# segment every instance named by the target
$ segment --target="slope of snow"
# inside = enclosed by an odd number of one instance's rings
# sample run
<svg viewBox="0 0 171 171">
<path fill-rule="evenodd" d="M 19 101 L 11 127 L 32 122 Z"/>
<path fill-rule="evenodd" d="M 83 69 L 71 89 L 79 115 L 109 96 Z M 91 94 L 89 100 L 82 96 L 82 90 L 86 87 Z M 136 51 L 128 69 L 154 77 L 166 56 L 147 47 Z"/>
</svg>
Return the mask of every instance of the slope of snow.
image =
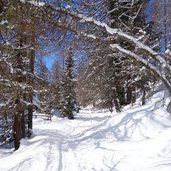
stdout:
<svg viewBox="0 0 171 171">
<path fill-rule="evenodd" d="M 171 116 L 165 111 L 165 107 L 161 106 L 161 100 L 163 96 L 163 92 L 160 92 L 153 95 L 145 106 L 140 106 L 138 103 L 133 106 L 126 106 L 121 113 L 117 114 L 108 112 L 88 109 L 84 109 L 77 115 L 75 120 L 62 119 L 54 116 L 51 122 L 40 119 L 41 118 L 34 119 L 34 134 L 30 140 L 26 139 L 22 140 L 20 149 L 15 152 L 9 148 L 0 148 L 0 171 L 171 171 Z"/>
</svg>

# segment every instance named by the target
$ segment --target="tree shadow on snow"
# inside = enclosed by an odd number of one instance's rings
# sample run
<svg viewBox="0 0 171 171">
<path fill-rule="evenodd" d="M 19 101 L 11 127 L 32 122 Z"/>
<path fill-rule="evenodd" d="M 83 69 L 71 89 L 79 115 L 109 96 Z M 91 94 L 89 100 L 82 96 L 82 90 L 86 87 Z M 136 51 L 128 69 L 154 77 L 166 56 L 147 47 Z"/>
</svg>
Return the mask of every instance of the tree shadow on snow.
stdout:
<svg viewBox="0 0 171 171">
<path fill-rule="evenodd" d="M 148 107 L 144 107 L 142 106 L 137 109 L 133 111 L 129 109 L 125 115 L 124 110 L 120 115 L 124 114 L 124 115 L 120 121 L 114 125 L 108 127 L 104 127 L 106 126 L 109 120 L 114 120 L 116 116 L 110 117 L 109 116 L 101 117 L 94 116 L 87 118 L 77 118 L 78 120 L 87 121 L 101 121 L 100 124 L 95 125 L 85 130 L 79 134 L 75 136 L 75 143 L 80 143 L 91 139 L 92 140 L 98 144 L 98 143 L 101 139 L 105 139 L 109 133 L 111 134 L 113 138 L 117 141 L 129 141 L 135 132 L 136 131 L 138 131 L 138 133 L 142 138 L 143 139 L 147 139 L 151 138 L 147 135 L 146 136 L 146 131 L 145 131 L 141 129 L 146 129 L 147 125 L 145 123 L 144 118 L 155 124 L 158 124 L 160 127 L 167 128 L 171 126 L 162 122 L 162 120 L 156 118 L 156 114 L 153 109 L 157 110 L 156 109 L 155 103 L 154 105 Z"/>
</svg>

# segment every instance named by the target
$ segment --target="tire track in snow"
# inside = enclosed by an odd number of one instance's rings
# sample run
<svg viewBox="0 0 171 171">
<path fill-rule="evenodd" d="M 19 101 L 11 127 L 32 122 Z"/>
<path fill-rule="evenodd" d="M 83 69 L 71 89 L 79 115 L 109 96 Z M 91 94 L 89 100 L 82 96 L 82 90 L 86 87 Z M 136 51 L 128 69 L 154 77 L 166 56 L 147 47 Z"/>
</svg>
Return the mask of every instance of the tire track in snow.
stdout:
<svg viewBox="0 0 171 171">
<path fill-rule="evenodd" d="M 60 151 L 60 141 L 58 147 L 56 143 L 54 144 L 50 143 L 48 149 L 46 163 L 46 167 L 45 171 L 58 171 L 62 169 L 62 153 Z"/>
<path fill-rule="evenodd" d="M 58 146 L 59 150 L 58 148 L 59 152 L 59 158 L 58 162 L 59 160 L 58 167 L 58 171 L 61 171 L 63 167 L 62 160 L 63 162 L 62 150 L 62 146 L 60 141 Z"/>
<path fill-rule="evenodd" d="M 37 122 L 34 129 L 35 135 L 32 139 L 28 140 L 25 145 L 29 150 L 24 152 L 29 154 L 27 155 L 21 161 L 20 159 L 18 166 L 13 167 L 10 171 L 77 171 L 88 170 L 96 167 L 94 165 L 91 161 L 91 167 L 86 165 L 87 161 L 83 161 L 79 158 L 86 159 L 82 154 L 82 150 L 88 149 L 87 143 L 89 143 L 93 140 L 91 134 L 93 135 L 96 134 L 97 129 L 100 130 L 104 125 L 107 122 L 108 118 L 104 117 L 92 116 L 92 112 L 83 111 L 76 119 L 72 121 L 68 120 L 55 118 L 53 122 L 45 124 L 39 123 Z M 23 152 L 25 151 L 20 151 Z"/>
</svg>

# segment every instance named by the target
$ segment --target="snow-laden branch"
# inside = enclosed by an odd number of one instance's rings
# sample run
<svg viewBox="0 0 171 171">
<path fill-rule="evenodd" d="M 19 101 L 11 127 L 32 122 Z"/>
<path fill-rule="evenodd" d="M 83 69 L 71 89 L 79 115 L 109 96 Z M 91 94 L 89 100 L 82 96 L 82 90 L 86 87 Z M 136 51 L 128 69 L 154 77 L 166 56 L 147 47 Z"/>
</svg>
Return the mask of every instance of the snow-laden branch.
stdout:
<svg viewBox="0 0 171 171">
<path fill-rule="evenodd" d="M 75 19 L 75 22 L 88 23 L 96 25 L 97 27 L 104 28 L 108 34 L 112 36 L 115 40 L 116 37 L 120 37 L 119 38 L 127 41 L 131 44 L 134 45 L 135 48 L 141 51 L 141 53 L 152 58 L 159 63 L 162 69 L 162 72 L 157 68 L 151 64 L 146 60 L 142 58 L 137 54 L 130 51 L 126 49 L 122 48 L 118 45 L 113 46 L 113 48 L 125 53 L 135 59 L 142 63 L 152 71 L 157 74 L 166 85 L 170 92 L 171 92 L 171 89 L 170 78 L 166 78 L 167 73 L 166 73 L 169 69 L 169 73 L 171 73 L 170 66 L 167 66 L 167 61 L 166 61 L 168 57 L 167 56 L 163 57 L 163 55 L 161 55 L 153 50 L 153 49 L 143 43 L 136 38 L 135 37 L 123 32 L 123 31 L 118 29 L 109 27 L 107 24 L 96 20 L 91 17 L 88 17 L 84 15 L 80 14 L 76 14 L 72 12 L 65 9 L 51 7 L 52 9 L 63 13 L 67 15 L 68 15 L 74 19 Z M 91 36 L 86 35 L 86 33 L 84 33 L 85 36 L 90 37 L 94 39 L 100 40 L 100 38 L 95 35 L 91 34 Z M 82 33 L 82 29 L 81 31 L 77 30 L 77 33 Z"/>
<path fill-rule="evenodd" d="M 143 54 L 152 58 L 159 63 L 162 69 L 162 72 L 154 66 L 153 65 L 148 63 L 148 61 L 140 57 L 136 52 L 132 52 L 116 44 L 111 46 L 114 49 L 116 49 L 128 55 L 142 63 L 152 71 L 157 74 L 166 85 L 170 92 L 171 94 L 171 89 L 170 78 L 166 78 L 167 72 L 171 73 L 171 71 L 170 66 L 166 66 L 168 58 L 166 54 L 165 58 L 156 52 L 151 48 L 143 43 L 133 36 L 130 35 L 116 28 L 112 28 L 105 23 L 98 21 L 91 17 L 88 17 L 84 15 L 76 13 L 64 8 L 56 7 L 46 3 L 42 7 L 43 9 L 46 8 L 51 11 L 61 13 L 67 16 L 73 20 L 71 21 L 79 22 L 83 24 L 88 24 L 86 23 L 92 24 L 100 28 L 101 28 L 105 29 L 107 34 L 111 36 L 115 39 L 119 38 L 120 39 L 125 40 L 131 44 Z M 97 40 L 101 40 L 101 38 L 94 34 L 89 34 L 85 32 L 77 27 L 72 26 L 73 22 L 60 26 L 61 27 L 65 27 L 63 28 L 73 30 L 78 34 L 83 35 L 87 37 L 92 38 Z M 59 22 L 55 21 L 54 17 L 53 19 L 54 25 L 59 25 Z M 34 5 L 34 2 L 30 4 Z"/>
<path fill-rule="evenodd" d="M 47 4 L 43 6 L 49 8 L 51 8 L 50 9 L 67 15 L 71 17 L 77 21 L 75 22 L 87 23 L 91 23 L 97 26 L 97 27 L 104 28 L 108 34 L 115 36 L 113 37 L 118 37 L 123 39 L 129 42 L 134 45 L 134 46 L 142 51 L 146 54 L 150 56 L 156 60 L 161 64 L 165 63 L 166 62 L 163 57 L 162 57 L 156 52 L 148 46 L 143 43 L 136 38 L 135 37 L 123 32 L 122 30 L 116 28 L 112 28 L 105 23 L 100 21 L 98 21 L 91 17 L 88 17 L 82 14 L 77 14 L 73 12 L 68 10 L 68 9 L 57 7 L 52 6 L 48 4 Z M 96 35 L 91 34 L 91 36 L 87 36 L 95 39 L 97 38 Z M 79 32 L 78 30 L 77 32 Z"/>
<path fill-rule="evenodd" d="M 133 44 L 138 48 L 143 50 L 152 57 L 155 57 L 156 60 L 162 64 L 166 62 L 165 61 L 159 54 L 158 56 L 158 53 L 153 50 L 148 46 L 141 42 L 136 38 L 118 29 L 109 27 L 106 23 L 103 23 L 94 19 L 90 17 L 87 17 L 81 14 L 78 14 L 78 16 L 81 20 L 81 22 L 89 22 L 93 23 L 98 26 L 101 27 L 105 28 L 106 31 L 111 35 L 117 36 L 121 38 L 126 40 L 132 44 Z"/>
<path fill-rule="evenodd" d="M 31 4 L 32 5 L 39 7 L 41 7 L 45 5 L 45 3 L 43 2 L 37 2 L 37 0 L 28 0 L 30 1 L 26 0 L 20 0 L 20 2 L 25 3 L 27 2 Z"/>
<path fill-rule="evenodd" d="M 45 3 L 38 2 L 42 5 L 38 5 L 35 1 L 35 3 L 32 2 L 35 0 L 30 0 L 32 1 L 26 1 L 33 5 L 45 8 L 49 8 L 54 11 L 56 11 L 62 13 L 63 13 L 82 23 L 91 23 L 99 27 L 105 28 L 106 32 L 111 35 L 114 35 L 116 38 L 117 36 L 119 37 L 126 40 L 132 44 L 133 44 L 138 48 L 142 50 L 150 56 L 155 58 L 160 64 L 162 64 L 166 62 L 158 53 L 153 50 L 148 46 L 141 42 L 136 38 L 135 37 L 123 32 L 122 30 L 116 28 L 112 28 L 105 23 L 103 22 L 98 21 L 91 17 L 88 17 L 82 14 L 76 14 L 75 12 L 69 11 L 66 7 L 66 9 L 63 7 L 55 7 L 49 4 Z M 89 37 L 94 39 L 98 38 L 95 35 L 91 34 L 85 34 L 86 37 L 86 35 Z M 19 1 L 24 1 L 25 3 L 25 0 L 21 0 Z"/>
<path fill-rule="evenodd" d="M 131 57 L 132 58 L 136 59 L 142 64 L 155 73 L 165 84 L 169 90 L 170 92 L 171 87 L 171 83 L 169 82 L 165 76 L 165 74 L 161 74 L 163 73 L 159 70 L 160 69 L 150 63 L 139 55 L 135 54 L 135 53 L 123 48 L 117 44 L 111 44 L 110 46 L 114 49 L 116 49 L 121 52 Z"/>
</svg>

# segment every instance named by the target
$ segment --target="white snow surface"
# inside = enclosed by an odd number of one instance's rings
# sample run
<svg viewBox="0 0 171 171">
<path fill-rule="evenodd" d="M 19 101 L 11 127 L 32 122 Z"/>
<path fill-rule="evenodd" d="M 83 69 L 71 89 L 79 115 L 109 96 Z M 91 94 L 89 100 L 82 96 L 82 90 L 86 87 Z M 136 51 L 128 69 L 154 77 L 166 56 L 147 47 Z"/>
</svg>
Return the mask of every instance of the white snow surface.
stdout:
<svg viewBox="0 0 171 171">
<path fill-rule="evenodd" d="M 34 133 L 31 139 L 23 139 L 21 142 L 21 147 L 15 152 L 11 149 L 0 148 L 0 171 L 171 171 L 171 116 L 165 110 L 165 106 L 162 106 L 161 98 L 165 95 L 161 92 L 153 95 L 145 106 L 141 106 L 137 103 L 133 106 L 126 106 L 121 113 L 112 113 L 102 110 L 94 110 L 89 108 L 83 109 L 76 116 L 75 120 L 63 119 L 53 115 L 52 122 L 46 121 L 40 118 L 34 119 Z"/>
</svg>

